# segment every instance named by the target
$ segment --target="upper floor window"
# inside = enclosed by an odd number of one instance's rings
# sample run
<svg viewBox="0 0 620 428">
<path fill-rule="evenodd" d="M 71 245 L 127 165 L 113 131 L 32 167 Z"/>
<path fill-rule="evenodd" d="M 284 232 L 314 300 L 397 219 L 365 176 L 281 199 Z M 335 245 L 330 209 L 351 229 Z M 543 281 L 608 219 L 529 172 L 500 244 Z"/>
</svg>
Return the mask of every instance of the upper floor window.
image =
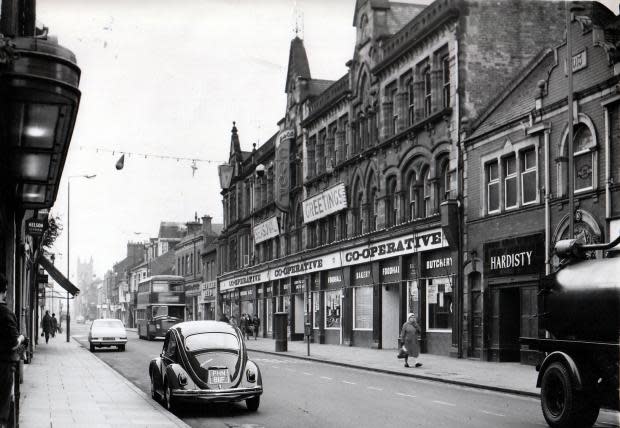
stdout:
<svg viewBox="0 0 620 428">
<path fill-rule="evenodd" d="M 522 168 L 521 177 L 521 194 L 522 202 L 524 205 L 536 202 L 537 198 L 537 160 L 535 148 L 530 148 L 521 152 L 521 164 Z"/>
<path fill-rule="evenodd" d="M 424 94 L 424 116 L 427 117 L 431 115 L 432 111 L 432 83 L 431 70 L 429 65 L 423 69 Z"/>
<path fill-rule="evenodd" d="M 387 193 L 385 201 L 386 201 L 385 207 L 386 221 L 387 226 L 392 226 L 396 225 L 397 221 L 397 207 L 396 190 L 397 184 L 396 177 L 393 176 L 388 179 L 387 184 Z"/>
<path fill-rule="evenodd" d="M 415 107 L 414 88 L 413 79 L 411 78 L 406 82 L 407 102 L 407 117 L 408 125 L 412 125 L 415 121 Z"/>
<path fill-rule="evenodd" d="M 432 185 L 430 179 L 430 170 L 431 169 L 427 168 L 424 174 L 423 185 L 424 210 L 424 215 L 427 217 L 432 215 L 432 203 L 431 199 Z"/>
<path fill-rule="evenodd" d="M 579 125 L 576 130 L 574 136 L 573 152 L 574 162 L 574 188 L 575 192 L 589 190 L 593 188 L 593 180 L 594 152 L 591 148 L 594 146 L 592 134 L 587 126 L 583 125 Z"/>
<path fill-rule="evenodd" d="M 392 107 L 391 130 L 392 134 L 396 133 L 398 129 L 398 99 L 397 88 L 393 87 L 391 90 L 390 97 Z"/>
<path fill-rule="evenodd" d="M 485 168 L 486 172 L 487 194 L 487 211 L 490 213 L 499 211 L 499 169 L 497 160 L 487 163 Z"/>
<path fill-rule="evenodd" d="M 418 212 L 419 203 L 418 202 L 418 190 L 417 177 L 415 172 L 411 172 L 408 179 L 407 193 L 408 201 L 408 207 L 409 219 L 413 220 L 419 217 Z"/>
<path fill-rule="evenodd" d="M 504 204 L 506 209 L 517 207 L 517 180 L 516 157 L 513 153 L 503 159 L 504 177 Z"/>
<path fill-rule="evenodd" d="M 442 58 L 441 62 L 442 72 L 442 93 L 443 107 L 444 109 L 450 107 L 450 63 L 448 55 L 447 55 Z"/>
</svg>

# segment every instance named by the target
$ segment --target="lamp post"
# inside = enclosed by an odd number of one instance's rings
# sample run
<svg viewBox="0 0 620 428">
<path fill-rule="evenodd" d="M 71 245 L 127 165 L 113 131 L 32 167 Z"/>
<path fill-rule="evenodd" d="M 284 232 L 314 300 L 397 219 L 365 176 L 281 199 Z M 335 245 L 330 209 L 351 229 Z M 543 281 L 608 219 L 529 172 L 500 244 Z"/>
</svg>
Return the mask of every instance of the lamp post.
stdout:
<svg viewBox="0 0 620 428">
<path fill-rule="evenodd" d="M 68 189 L 67 196 L 67 279 L 70 280 L 70 184 L 72 178 L 82 178 L 91 179 L 97 176 L 94 174 L 92 175 L 79 175 L 69 176 L 67 182 Z M 67 301 L 66 322 L 66 342 L 70 342 L 70 324 L 69 301 L 69 293 L 67 290 L 66 303 Z"/>
</svg>

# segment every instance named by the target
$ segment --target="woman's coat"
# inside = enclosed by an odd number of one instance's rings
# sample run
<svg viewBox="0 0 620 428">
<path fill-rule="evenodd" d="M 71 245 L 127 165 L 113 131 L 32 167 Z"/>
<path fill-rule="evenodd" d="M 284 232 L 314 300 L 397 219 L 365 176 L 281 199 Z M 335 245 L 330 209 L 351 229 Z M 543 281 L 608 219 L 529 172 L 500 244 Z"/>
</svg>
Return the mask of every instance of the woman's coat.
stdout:
<svg viewBox="0 0 620 428">
<path fill-rule="evenodd" d="M 401 338 L 401 342 L 406 349 L 409 356 L 414 357 L 418 357 L 420 350 L 418 340 L 418 335 L 420 331 L 420 327 L 416 321 L 411 322 L 407 321 L 402 326 L 400 338 Z"/>
</svg>

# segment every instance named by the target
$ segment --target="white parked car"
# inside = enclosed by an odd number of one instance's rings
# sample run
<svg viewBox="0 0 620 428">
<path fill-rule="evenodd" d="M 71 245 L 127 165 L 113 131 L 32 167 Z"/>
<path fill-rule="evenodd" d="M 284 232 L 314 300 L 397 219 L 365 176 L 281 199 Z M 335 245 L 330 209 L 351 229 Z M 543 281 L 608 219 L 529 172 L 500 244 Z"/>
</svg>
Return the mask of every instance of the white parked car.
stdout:
<svg viewBox="0 0 620 428">
<path fill-rule="evenodd" d="M 97 319 L 92 322 L 88 337 L 90 345 L 90 351 L 94 353 L 95 347 L 105 347 L 116 346 L 121 351 L 125 351 L 125 348 L 127 340 L 127 335 L 123 322 L 117 319 Z"/>
</svg>

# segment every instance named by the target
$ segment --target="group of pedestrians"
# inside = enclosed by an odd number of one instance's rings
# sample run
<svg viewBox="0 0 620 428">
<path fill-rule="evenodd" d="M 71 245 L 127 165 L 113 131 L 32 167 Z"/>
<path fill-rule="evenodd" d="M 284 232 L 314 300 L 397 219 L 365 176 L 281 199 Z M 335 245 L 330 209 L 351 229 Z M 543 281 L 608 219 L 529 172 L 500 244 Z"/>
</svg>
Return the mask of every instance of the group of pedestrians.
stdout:
<svg viewBox="0 0 620 428">
<path fill-rule="evenodd" d="M 233 315 L 229 318 L 224 314 L 220 317 L 219 321 L 227 322 L 233 326 L 238 327 L 241 331 L 243 335 L 246 340 L 253 335 L 256 341 L 260 330 L 260 319 L 255 313 L 253 317 L 248 314 L 243 313 L 238 323 L 235 316 Z"/>
<path fill-rule="evenodd" d="M 56 332 L 62 333 L 62 331 L 54 312 L 50 317 L 48 309 L 45 313 L 41 321 L 41 327 L 42 331 L 41 336 L 45 336 L 46 345 L 49 341 L 50 336 L 55 337 Z"/>
</svg>

